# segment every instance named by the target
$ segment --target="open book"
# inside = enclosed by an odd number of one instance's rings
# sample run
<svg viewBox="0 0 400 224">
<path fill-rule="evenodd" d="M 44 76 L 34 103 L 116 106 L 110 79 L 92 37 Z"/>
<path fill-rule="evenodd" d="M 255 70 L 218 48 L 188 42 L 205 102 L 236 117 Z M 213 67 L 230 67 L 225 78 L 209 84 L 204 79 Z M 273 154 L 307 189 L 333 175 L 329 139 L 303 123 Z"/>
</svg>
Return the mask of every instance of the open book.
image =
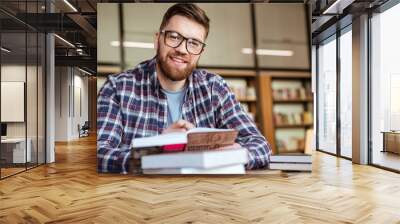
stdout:
<svg viewBox="0 0 400 224">
<path fill-rule="evenodd" d="M 179 146 L 183 146 L 185 150 L 190 151 L 202 150 L 213 149 L 234 144 L 238 133 L 238 131 L 233 129 L 226 129 L 204 128 L 195 128 L 185 132 L 178 132 L 168 133 L 150 137 L 139 138 L 133 140 L 132 147 L 133 149 L 138 148 L 158 147 Z"/>
</svg>

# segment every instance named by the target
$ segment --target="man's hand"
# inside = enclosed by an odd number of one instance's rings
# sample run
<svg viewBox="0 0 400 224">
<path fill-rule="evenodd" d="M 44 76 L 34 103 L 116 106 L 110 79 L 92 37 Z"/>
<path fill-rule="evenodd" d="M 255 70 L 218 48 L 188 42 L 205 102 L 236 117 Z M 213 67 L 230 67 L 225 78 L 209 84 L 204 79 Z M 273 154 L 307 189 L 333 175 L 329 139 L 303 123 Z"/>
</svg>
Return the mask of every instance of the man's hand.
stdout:
<svg viewBox="0 0 400 224">
<path fill-rule="evenodd" d="M 161 133 L 165 134 L 163 133 L 180 132 L 185 132 L 195 127 L 193 124 L 187 121 L 183 120 L 179 120 L 172 124 Z"/>
</svg>

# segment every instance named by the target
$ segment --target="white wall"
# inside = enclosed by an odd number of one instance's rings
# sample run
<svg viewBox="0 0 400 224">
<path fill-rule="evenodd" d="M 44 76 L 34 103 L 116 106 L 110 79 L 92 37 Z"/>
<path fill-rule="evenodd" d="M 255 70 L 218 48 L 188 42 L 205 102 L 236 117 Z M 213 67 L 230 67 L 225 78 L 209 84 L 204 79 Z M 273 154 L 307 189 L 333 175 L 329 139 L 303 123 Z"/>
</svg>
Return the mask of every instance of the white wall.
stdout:
<svg viewBox="0 0 400 224">
<path fill-rule="evenodd" d="M 7 122 L 7 137 L 12 138 L 24 138 L 25 134 L 30 141 L 31 155 L 34 163 L 38 157 L 40 163 L 44 163 L 44 151 L 45 147 L 44 136 L 45 131 L 44 130 L 45 119 L 43 109 L 44 111 L 44 75 L 41 66 L 33 66 L 29 65 L 27 66 L 19 64 L 3 64 L 1 67 L 1 82 L 24 82 L 26 87 L 26 107 L 24 102 L 22 102 L 24 105 L 18 109 L 13 108 L 9 106 L 7 107 L 1 107 L 2 112 L 11 113 L 17 113 L 11 110 L 23 110 L 19 113 L 25 114 L 26 111 L 26 121 L 24 117 L 23 122 Z M 19 90 L 21 94 L 24 94 L 24 90 Z M 6 95 L 2 95 L 2 98 L 9 97 Z M 37 157 L 37 153 L 40 155 Z"/>
<path fill-rule="evenodd" d="M 55 70 L 55 141 L 68 141 L 68 116 L 69 118 L 68 109 L 68 99 L 69 101 L 68 90 L 69 83 L 68 68 L 66 67 L 56 67 Z"/>
<path fill-rule="evenodd" d="M 31 66 L 25 67 L 25 65 L 2 65 L 1 68 L 1 80 L 4 81 L 13 81 L 24 82 L 26 83 L 25 77 L 26 73 L 25 69 L 27 69 L 28 73 L 32 72 L 34 68 Z M 8 122 L 7 125 L 7 136 L 10 137 L 25 137 L 25 122 Z M 28 97 L 33 95 L 33 93 L 29 94 L 28 92 Z M 9 108 L 1 108 L 1 110 L 6 110 Z"/>
<path fill-rule="evenodd" d="M 74 82 L 74 90 L 72 94 L 74 94 L 73 98 L 74 100 L 73 104 L 74 106 L 72 116 L 73 117 L 71 127 L 72 127 L 71 134 L 74 138 L 78 138 L 79 133 L 77 128 L 78 124 L 81 126 L 83 125 L 85 121 L 88 121 L 88 80 L 87 76 L 81 76 L 82 72 L 77 74 L 75 69 Z"/>
<path fill-rule="evenodd" d="M 56 126 L 55 141 L 67 141 L 79 138 L 78 137 L 78 124 L 83 125 L 88 119 L 88 78 L 85 76 L 77 69 L 70 67 L 56 67 L 55 100 L 55 124 Z"/>
</svg>

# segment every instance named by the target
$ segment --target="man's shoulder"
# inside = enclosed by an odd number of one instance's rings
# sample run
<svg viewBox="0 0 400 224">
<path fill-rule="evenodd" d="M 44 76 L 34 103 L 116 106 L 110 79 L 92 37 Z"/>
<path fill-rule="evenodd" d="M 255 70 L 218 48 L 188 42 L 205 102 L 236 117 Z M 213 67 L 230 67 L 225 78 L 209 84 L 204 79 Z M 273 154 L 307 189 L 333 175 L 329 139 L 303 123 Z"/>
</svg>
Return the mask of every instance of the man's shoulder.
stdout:
<svg viewBox="0 0 400 224">
<path fill-rule="evenodd" d="M 108 78 L 114 80 L 117 84 L 118 82 L 135 81 L 141 81 L 149 77 L 151 66 L 152 60 L 150 59 L 151 60 L 147 60 L 140 63 L 135 67 L 131 69 L 129 69 L 123 72 L 109 75 Z"/>
<path fill-rule="evenodd" d="M 194 73 L 195 75 L 195 79 L 197 82 L 201 82 L 211 84 L 218 83 L 220 84 L 224 82 L 224 80 L 221 76 L 216 73 L 213 72 L 206 69 L 200 68 L 202 69 L 196 69 Z"/>
<path fill-rule="evenodd" d="M 216 73 L 208 70 L 206 69 L 196 69 L 195 72 L 194 84 L 195 88 L 203 89 L 204 88 L 208 89 L 208 91 L 212 94 L 210 95 L 215 95 L 219 97 L 222 96 L 226 95 L 226 93 L 230 91 L 223 77 Z"/>
</svg>

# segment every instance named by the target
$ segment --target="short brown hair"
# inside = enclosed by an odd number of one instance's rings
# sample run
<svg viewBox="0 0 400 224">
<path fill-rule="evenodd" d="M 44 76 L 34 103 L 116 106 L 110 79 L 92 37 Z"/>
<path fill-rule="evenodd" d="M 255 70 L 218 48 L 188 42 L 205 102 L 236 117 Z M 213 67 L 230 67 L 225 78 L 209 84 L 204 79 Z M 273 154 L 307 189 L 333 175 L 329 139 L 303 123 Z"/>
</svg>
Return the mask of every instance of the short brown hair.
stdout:
<svg viewBox="0 0 400 224">
<path fill-rule="evenodd" d="M 205 12 L 205 11 L 200 8 L 196 5 L 191 3 L 177 3 L 169 8 L 164 15 L 163 18 L 162 22 L 160 26 L 160 31 L 166 26 L 171 18 L 176 15 L 180 15 L 192 20 L 200 24 L 205 28 L 206 32 L 206 37 L 208 36 L 209 28 L 209 23 L 210 21 Z"/>
</svg>

